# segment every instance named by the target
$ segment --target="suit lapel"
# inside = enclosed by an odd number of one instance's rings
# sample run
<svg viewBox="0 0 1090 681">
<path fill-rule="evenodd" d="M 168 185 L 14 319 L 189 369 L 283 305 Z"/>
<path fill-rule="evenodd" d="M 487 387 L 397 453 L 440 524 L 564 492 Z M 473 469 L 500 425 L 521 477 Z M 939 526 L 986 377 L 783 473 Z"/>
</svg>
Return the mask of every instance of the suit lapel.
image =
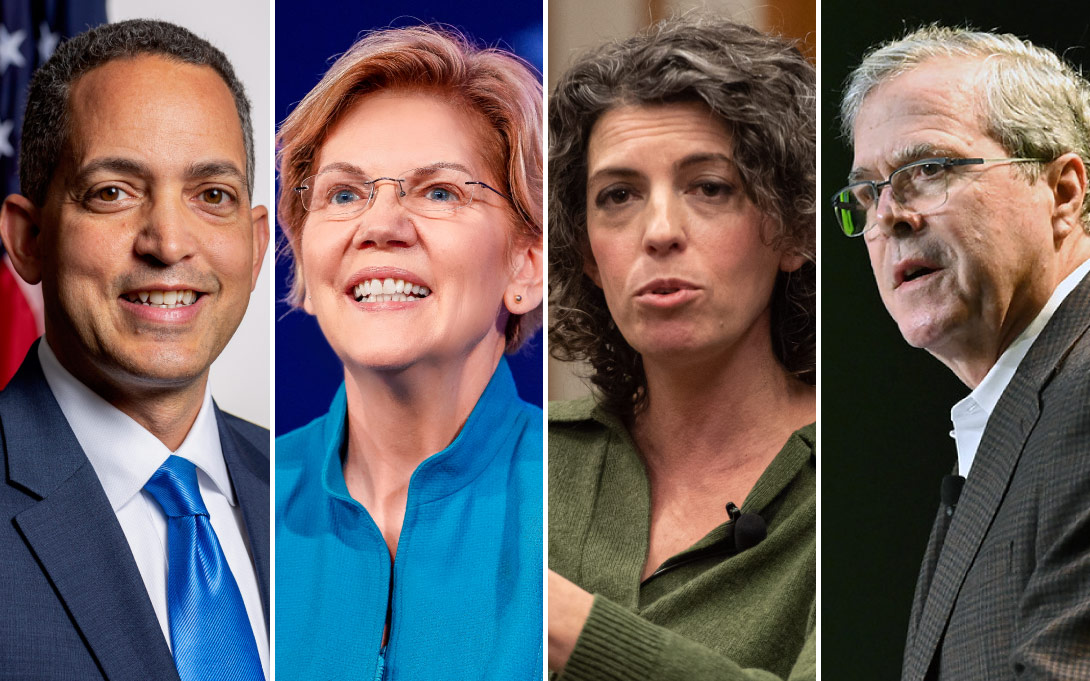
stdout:
<svg viewBox="0 0 1090 681">
<path fill-rule="evenodd" d="M 35 347 L 6 391 L 1 405 L 10 480 L 41 500 L 15 516 L 15 524 L 51 582 L 107 679 L 116 680 L 178 679 L 174 663 L 126 539 L 98 479 L 43 378 Z"/>
<path fill-rule="evenodd" d="M 1090 276 L 1075 288 L 1056 312 L 1023 360 L 988 421 L 974 462 L 938 556 L 917 627 L 913 635 L 912 654 L 906 662 L 905 681 L 923 679 L 932 664 L 962 585 L 1004 497 L 1028 437 L 1040 416 L 1040 394 L 1074 343 L 1090 327 Z M 922 577 L 917 588 L 926 586 Z"/>
<path fill-rule="evenodd" d="M 902 677 L 907 679 L 914 677 L 910 665 L 921 618 L 933 578 L 940 553 L 949 527 L 950 519 L 945 505 L 940 505 L 939 511 L 934 522 L 918 577 L 910 615 L 905 651 L 904 666 Z"/>
<path fill-rule="evenodd" d="M 269 459 L 258 450 L 243 436 L 233 428 L 221 410 L 216 405 L 215 410 L 224 459 L 242 511 L 260 589 L 266 625 L 269 626 L 269 577 L 270 569 L 269 546 L 270 511 L 269 478 Z"/>
</svg>

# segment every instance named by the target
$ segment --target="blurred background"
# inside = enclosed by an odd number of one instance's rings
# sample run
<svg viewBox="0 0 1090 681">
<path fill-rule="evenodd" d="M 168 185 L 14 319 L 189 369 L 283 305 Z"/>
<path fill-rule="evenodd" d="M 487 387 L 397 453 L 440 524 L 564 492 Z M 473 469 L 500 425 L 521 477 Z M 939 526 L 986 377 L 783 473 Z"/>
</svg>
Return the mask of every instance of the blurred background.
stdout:
<svg viewBox="0 0 1090 681">
<path fill-rule="evenodd" d="M 483 0 L 466 5 L 435 0 L 419 0 L 409 3 L 367 3 L 326 0 L 319 2 L 296 0 L 277 0 L 275 7 L 276 77 L 274 119 L 277 126 L 318 82 L 339 55 L 348 49 L 360 34 L 371 29 L 417 25 L 421 23 L 442 23 L 455 27 L 480 44 L 505 47 L 524 58 L 541 71 L 543 51 L 542 6 L 541 2 L 509 2 L 502 0 Z M 324 339 L 315 319 L 301 310 L 294 310 L 283 302 L 288 292 L 286 278 L 290 270 L 290 261 L 280 257 L 276 267 L 276 341 L 275 345 L 276 405 L 275 431 L 278 436 L 305 424 L 328 411 L 329 402 L 344 376 L 342 365 Z M 543 391 L 543 345 L 540 331 L 517 355 L 507 357 L 522 399 L 541 406 Z M 275 233 L 278 245 L 285 240 L 278 226 Z"/>
<path fill-rule="evenodd" d="M 827 0 L 823 1 L 820 69 L 822 89 L 819 227 L 821 286 L 821 419 L 819 427 L 821 447 L 821 660 L 826 679 L 898 679 L 909 615 L 918 570 L 939 502 L 940 479 L 956 464 L 956 447 L 951 437 L 950 408 L 970 391 L 926 351 L 909 348 L 879 299 L 863 240 L 841 236 L 829 203 L 852 167 L 852 152 L 838 131 L 838 109 L 842 83 L 870 46 L 931 22 L 1013 33 L 1062 54 L 1072 63 L 1089 66 L 1090 25 L 1084 3 L 1048 3 L 1048 13 L 1023 4 L 980 1 L 915 0 L 892 7 L 887 4 Z"/>
<path fill-rule="evenodd" d="M 814 0 L 650 0 L 644 1 L 622 0 L 598 0 L 591 2 L 580 0 L 548 0 L 549 36 L 548 92 L 576 57 L 589 49 L 608 41 L 629 36 L 663 19 L 696 10 L 714 13 L 768 32 L 778 34 L 798 41 L 800 49 L 812 62 L 816 53 L 816 10 Z M 579 363 L 564 363 L 549 357 L 548 400 L 572 399 L 587 394 L 589 389 L 581 377 L 588 373 L 587 368 Z"/>
</svg>

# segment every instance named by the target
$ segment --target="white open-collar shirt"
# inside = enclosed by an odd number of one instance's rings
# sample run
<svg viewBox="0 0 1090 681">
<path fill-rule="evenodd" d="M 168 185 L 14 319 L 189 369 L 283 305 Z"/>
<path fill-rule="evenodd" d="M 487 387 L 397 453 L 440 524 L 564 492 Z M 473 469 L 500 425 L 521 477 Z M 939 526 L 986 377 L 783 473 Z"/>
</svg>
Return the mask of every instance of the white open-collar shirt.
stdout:
<svg viewBox="0 0 1090 681">
<path fill-rule="evenodd" d="M 200 492 L 208 511 L 211 524 L 241 593 L 260 657 L 264 676 L 268 678 L 269 644 L 257 579 L 240 508 L 224 461 L 210 390 L 206 385 L 203 404 L 194 423 L 181 446 L 173 452 L 155 436 L 130 417 L 111 405 L 69 373 L 58 361 L 44 337 L 37 351 L 44 376 L 66 419 L 95 471 L 125 535 L 167 642 L 171 646 L 167 597 L 167 521 L 161 507 L 142 487 L 172 453 L 195 463 Z"/>
<path fill-rule="evenodd" d="M 1071 292 L 1090 272 L 1090 260 L 1086 260 L 1059 284 L 1037 316 L 1004 352 L 978 385 L 971 393 L 953 406 L 951 410 L 951 419 L 954 429 L 949 433 L 956 443 L 959 475 L 967 477 L 977 452 L 985 427 L 998 402 L 1030 348 L 1057 309 Z"/>
</svg>

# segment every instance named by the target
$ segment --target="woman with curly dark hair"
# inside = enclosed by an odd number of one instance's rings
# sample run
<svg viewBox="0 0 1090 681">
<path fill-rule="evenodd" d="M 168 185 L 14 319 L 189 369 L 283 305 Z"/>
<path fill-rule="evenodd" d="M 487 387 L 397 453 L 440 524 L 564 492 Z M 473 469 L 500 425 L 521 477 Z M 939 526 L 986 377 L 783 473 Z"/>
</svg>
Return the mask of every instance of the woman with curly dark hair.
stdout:
<svg viewBox="0 0 1090 681">
<path fill-rule="evenodd" d="M 602 47 L 581 58 L 561 79 L 550 100 L 550 351 L 560 359 L 588 361 L 596 394 L 584 400 L 550 404 L 549 665 L 565 679 L 735 679 L 815 676 L 815 89 L 813 68 L 791 44 L 738 24 L 700 17 L 661 23 L 642 35 Z"/>
</svg>

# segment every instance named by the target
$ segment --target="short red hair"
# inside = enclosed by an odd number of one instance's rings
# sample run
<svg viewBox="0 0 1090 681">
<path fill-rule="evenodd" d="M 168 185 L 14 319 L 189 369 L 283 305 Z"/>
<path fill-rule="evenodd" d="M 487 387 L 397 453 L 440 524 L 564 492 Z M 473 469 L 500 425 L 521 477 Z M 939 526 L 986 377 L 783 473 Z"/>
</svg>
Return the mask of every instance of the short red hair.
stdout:
<svg viewBox="0 0 1090 681">
<path fill-rule="evenodd" d="M 306 213 L 292 188 L 314 173 L 314 166 L 328 131 L 364 96 L 385 89 L 435 91 L 481 116 L 486 137 L 482 155 L 492 174 L 515 203 L 510 211 L 513 242 L 541 241 L 543 218 L 542 166 L 542 87 L 532 66 L 504 49 L 474 47 L 461 33 L 428 26 L 373 31 L 362 38 L 343 54 L 282 124 L 277 136 L 277 163 L 280 180 L 276 217 L 285 235 L 294 266 L 288 302 L 299 307 L 305 295 L 301 259 L 301 241 Z M 508 351 L 512 351 L 542 325 L 541 305 L 529 314 L 510 316 L 506 331 Z"/>
</svg>

